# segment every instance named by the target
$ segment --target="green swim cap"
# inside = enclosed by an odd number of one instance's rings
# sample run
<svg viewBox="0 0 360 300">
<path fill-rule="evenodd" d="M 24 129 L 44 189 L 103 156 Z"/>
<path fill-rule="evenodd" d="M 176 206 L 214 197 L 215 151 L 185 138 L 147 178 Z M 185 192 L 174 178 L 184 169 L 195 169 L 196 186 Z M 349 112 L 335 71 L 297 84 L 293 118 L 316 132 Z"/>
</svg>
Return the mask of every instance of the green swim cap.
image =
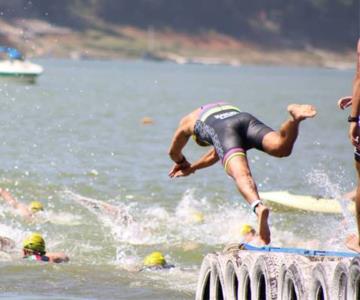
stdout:
<svg viewBox="0 0 360 300">
<path fill-rule="evenodd" d="M 33 233 L 23 240 L 23 248 L 27 250 L 32 250 L 30 251 L 38 252 L 42 255 L 45 254 L 45 242 L 41 234 L 37 233 Z"/>
<path fill-rule="evenodd" d="M 157 252 L 153 252 L 147 256 L 145 258 L 143 262 L 145 267 L 164 266 L 166 265 L 166 261 L 163 254 L 161 252 L 155 251 Z"/>
<path fill-rule="evenodd" d="M 30 204 L 30 208 L 33 213 L 35 213 L 39 211 L 43 211 L 44 209 L 44 208 L 43 204 L 39 201 L 32 201 Z"/>
</svg>

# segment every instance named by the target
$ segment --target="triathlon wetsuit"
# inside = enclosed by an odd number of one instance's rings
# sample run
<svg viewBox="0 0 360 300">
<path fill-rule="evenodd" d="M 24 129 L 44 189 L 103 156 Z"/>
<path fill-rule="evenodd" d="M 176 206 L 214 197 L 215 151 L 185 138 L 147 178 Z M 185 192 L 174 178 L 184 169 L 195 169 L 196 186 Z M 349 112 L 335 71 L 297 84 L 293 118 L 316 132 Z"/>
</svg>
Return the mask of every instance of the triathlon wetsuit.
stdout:
<svg viewBox="0 0 360 300">
<path fill-rule="evenodd" d="M 202 146 L 213 145 L 226 170 L 230 161 L 233 157 L 240 156 L 245 156 L 248 149 L 255 148 L 263 152 L 262 141 L 265 135 L 273 130 L 248 113 L 242 112 L 237 108 L 221 101 L 220 103 L 210 104 L 201 107 L 199 116 L 194 127 L 194 138 L 197 143 Z"/>
<path fill-rule="evenodd" d="M 38 255 L 32 254 L 34 255 L 30 255 L 23 258 L 28 260 L 35 261 L 43 261 L 47 262 L 49 261 L 49 257 L 48 257 L 44 255 L 40 256 L 42 255 Z"/>
</svg>

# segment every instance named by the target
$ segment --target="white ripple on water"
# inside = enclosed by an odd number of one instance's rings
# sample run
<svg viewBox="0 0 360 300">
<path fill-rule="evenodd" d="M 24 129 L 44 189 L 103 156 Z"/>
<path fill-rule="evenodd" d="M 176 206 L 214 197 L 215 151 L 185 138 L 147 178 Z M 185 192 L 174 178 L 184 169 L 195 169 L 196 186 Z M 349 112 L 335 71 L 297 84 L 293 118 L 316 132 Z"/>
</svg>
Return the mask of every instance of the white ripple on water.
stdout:
<svg viewBox="0 0 360 300">
<path fill-rule="evenodd" d="M 127 207 L 122 203 L 117 204 L 114 208 L 121 210 L 121 216 L 127 215 L 126 223 L 123 218 L 117 218 L 100 207 L 105 208 L 107 203 L 103 201 L 86 197 L 67 191 L 66 194 L 78 203 L 83 205 L 93 213 L 106 227 L 110 228 L 114 239 L 117 245 L 115 263 L 116 265 L 129 272 L 136 272 L 142 268 L 142 259 L 146 252 L 138 246 L 146 245 L 148 247 L 167 243 L 171 240 L 178 239 L 170 236 L 173 234 L 181 234 L 181 231 L 172 231 L 167 224 L 171 223 L 178 227 L 179 221 L 173 222 L 177 219 L 164 208 L 154 204 L 153 206 L 142 209 L 135 205 Z M 170 270 L 154 271 L 146 270 L 142 272 L 138 273 L 137 279 L 134 284 L 138 281 L 141 286 L 145 284 L 162 288 L 167 288 L 192 293 L 196 286 L 198 266 L 189 268 L 181 267 L 182 263 L 178 262 L 176 267 Z M 171 263 L 175 262 L 168 253 L 165 253 L 165 259 Z"/>
<path fill-rule="evenodd" d="M 256 224 L 256 217 L 244 208 L 238 203 L 226 202 L 223 204 L 214 205 L 204 197 L 198 199 L 195 195 L 195 189 L 189 189 L 184 194 L 176 208 L 175 217 L 175 222 L 172 227 L 175 232 L 178 228 L 178 236 L 185 240 L 195 240 L 200 243 L 207 245 L 219 245 L 234 242 L 238 242 L 241 240 L 240 229 L 244 223 Z M 196 213 L 202 213 L 204 221 L 199 222 L 194 217 Z"/>
<path fill-rule="evenodd" d="M 158 286 L 187 291 L 191 291 L 196 283 L 196 275 L 200 265 L 200 261 L 194 266 L 188 266 L 184 259 L 187 253 L 201 251 L 201 247 L 216 246 L 221 246 L 229 243 L 241 241 L 240 228 L 245 222 L 256 226 L 256 217 L 244 206 L 234 202 L 226 201 L 216 204 L 204 197 L 196 195 L 196 189 L 188 189 L 181 197 L 174 211 L 168 210 L 154 202 L 148 207 L 142 207 L 136 203 L 136 195 L 132 201 L 131 205 L 127 206 L 123 203 L 119 203 L 115 206 L 126 214 L 131 222 L 124 223 L 121 219 L 112 218 L 106 211 L 88 207 L 104 225 L 109 228 L 115 241 L 117 250 L 114 263 L 123 269 L 131 272 L 139 269 L 142 263 L 142 259 L 149 251 L 153 251 L 155 247 L 165 252 L 166 260 L 178 266 L 174 270 L 159 272 L 140 272 L 140 282 L 144 283 L 148 280 L 156 281 Z M 273 235 L 273 245 L 287 247 L 302 247 L 302 248 L 343 250 L 343 243 L 334 238 L 324 243 L 317 239 L 303 239 L 290 229 L 282 230 L 271 227 Z M 313 173 L 318 184 L 327 185 L 336 191 L 329 178 L 322 173 Z M 193 219 L 194 212 L 203 214 L 204 218 L 201 222 Z M 86 198 L 91 202 L 101 203 L 105 201 L 90 198 Z M 86 197 L 71 192 L 71 197 L 78 198 Z M 340 221 L 339 222 L 339 236 L 344 236 Z M 172 276 L 177 279 L 175 285 L 171 280 Z"/>
<path fill-rule="evenodd" d="M 252 223 L 256 222 L 255 216 L 238 204 L 229 202 L 219 205 L 213 205 L 204 197 L 198 200 L 194 194 L 194 190 L 191 189 L 186 191 L 180 200 L 174 212 L 169 211 L 155 203 L 153 206 L 142 208 L 134 202 L 127 207 L 123 202 L 111 207 L 121 212 L 115 216 L 100 208 L 105 201 L 82 196 L 72 192 L 67 192 L 68 196 L 78 203 L 86 206 L 105 226 L 110 228 L 113 236 L 117 242 L 138 245 L 149 245 L 177 243 L 187 241 L 196 241 L 199 243 L 207 245 L 215 245 L 238 241 L 240 238 L 240 229 L 243 223 Z M 203 220 L 198 220 L 194 217 L 194 213 L 201 213 L 203 216 Z M 83 200 L 94 205 L 86 205 Z M 123 215 L 126 215 L 126 222 L 124 223 Z"/>
</svg>

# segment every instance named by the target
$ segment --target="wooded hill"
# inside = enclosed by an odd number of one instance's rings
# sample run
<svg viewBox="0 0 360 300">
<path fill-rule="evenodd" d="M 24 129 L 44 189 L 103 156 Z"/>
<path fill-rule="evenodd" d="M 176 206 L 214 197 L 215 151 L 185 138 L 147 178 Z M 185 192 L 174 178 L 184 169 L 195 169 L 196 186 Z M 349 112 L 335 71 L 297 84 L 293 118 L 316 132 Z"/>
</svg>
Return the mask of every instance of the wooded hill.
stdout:
<svg viewBox="0 0 360 300">
<path fill-rule="evenodd" d="M 353 48 L 359 35 L 360 0 L 194 0 L 51 0 L 0 0 L 0 16 L 5 19 L 20 18 L 33 18 L 42 19 L 55 24 L 70 27 L 79 30 L 85 30 L 94 26 L 93 19 L 118 25 L 129 25 L 141 28 L 170 29 L 176 31 L 193 34 L 214 31 L 274 48 L 295 48 L 300 49 L 309 45 L 334 50 Z"/>
</svg>

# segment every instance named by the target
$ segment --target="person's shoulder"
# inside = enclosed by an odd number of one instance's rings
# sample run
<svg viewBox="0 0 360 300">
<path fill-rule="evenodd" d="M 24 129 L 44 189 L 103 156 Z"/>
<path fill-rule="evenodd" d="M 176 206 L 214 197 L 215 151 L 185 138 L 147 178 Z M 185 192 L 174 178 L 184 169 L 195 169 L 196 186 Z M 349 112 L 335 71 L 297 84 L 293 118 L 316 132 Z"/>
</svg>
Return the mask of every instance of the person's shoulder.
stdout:
<svg viewBox="0 0 360 300">
<path fill-rule="evenodd" d="M 187 127 L 191 126 L 191 128 L 197 119 L 199 114 L 200 108 L 199 108 L 195 110 L 186 115 L 182 118 L 180 122 L 180 126 Z"/>
</svg>

